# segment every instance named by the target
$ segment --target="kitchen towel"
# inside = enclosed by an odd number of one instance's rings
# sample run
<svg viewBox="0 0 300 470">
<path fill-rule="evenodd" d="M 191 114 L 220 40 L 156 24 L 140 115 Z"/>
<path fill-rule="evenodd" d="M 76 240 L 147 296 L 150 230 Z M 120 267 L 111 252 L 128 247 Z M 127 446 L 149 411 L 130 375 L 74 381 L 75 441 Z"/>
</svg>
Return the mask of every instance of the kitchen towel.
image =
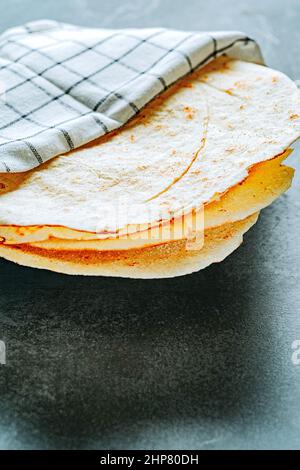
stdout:
<svg viewBox="0 0 300 470">
<path fill-rule="evenodd" d="M 7 30 L 0 37 L 0 172 L 21 172 L 29 170 L 58 155 L 67 152 L 122 126 L 139 112 L 141 108 L 179 79 L 223 54 L 243 60 L 264 63 L 258 43 L 241 32 L 184 32 L 161 28 L 149 29 L 124 29 L 118 30 L 85 28 L 48 20 L 40 20 Z"/>
</svg>

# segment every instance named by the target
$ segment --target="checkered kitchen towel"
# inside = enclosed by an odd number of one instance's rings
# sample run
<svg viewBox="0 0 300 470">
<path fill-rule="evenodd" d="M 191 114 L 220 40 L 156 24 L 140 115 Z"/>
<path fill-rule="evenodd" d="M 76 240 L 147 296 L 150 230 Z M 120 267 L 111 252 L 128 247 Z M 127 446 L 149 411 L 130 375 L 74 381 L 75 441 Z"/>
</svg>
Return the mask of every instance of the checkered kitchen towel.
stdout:
<svg viewBox="0 0 300 470">
<path fill-rule="evenodd" d="M 263 62 L 257 43 L 240 32 L 207 32 L 203 33 L 183 32 L 165 29 L 125 29 L 121 30 L 91 29 L 44 20 L 26 24 L 9 30 L 0 35 L 0 172 L 22 172 L 33 168 L 55 156 L 72 150 L 123 125 L 140 111 L 143 106 L 177 80 L 225 52 L 231 57 L 259 63 Z"/>
</svg>

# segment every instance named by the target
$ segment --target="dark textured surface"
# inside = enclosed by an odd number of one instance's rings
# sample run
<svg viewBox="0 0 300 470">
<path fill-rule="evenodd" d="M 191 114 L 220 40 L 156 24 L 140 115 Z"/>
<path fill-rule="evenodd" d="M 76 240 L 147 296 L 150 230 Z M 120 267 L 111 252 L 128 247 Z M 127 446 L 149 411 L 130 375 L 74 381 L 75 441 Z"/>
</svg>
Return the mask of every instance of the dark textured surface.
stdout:
<svg viewBox="0 0 300 470">
<path fill-rule="evenodd" d="M 292 189 L 262 215 L 259 222 L 245 238 L 245 244 L 223 263 L 187 277 L 161 281 L 136 281 L 116 279 L 71 277 L 16 266 L 6 261 L 0 261 L 0 339 L 7 343 L 7 365 L 0 367 L 0 448 L 300 448 L 300 367 L 292 364 L 292 342 L 300 337 L 300 312 L 299 175 Z M 46 17 L 93 26 L 115 27 L 160 25 L 185 29 L 241 29 L 261 41 L 268 64 L 300 79 L 299 29 L 300 19 L 300 4 L 298 0 L 200 1 L 192 0 L 112 1 L 70 0 L 54 1 L 2 0 L 0 29 L 33 19 Z M 297 159 L 297 150 L 291 161 L 300 169 Z"/>
</svg>

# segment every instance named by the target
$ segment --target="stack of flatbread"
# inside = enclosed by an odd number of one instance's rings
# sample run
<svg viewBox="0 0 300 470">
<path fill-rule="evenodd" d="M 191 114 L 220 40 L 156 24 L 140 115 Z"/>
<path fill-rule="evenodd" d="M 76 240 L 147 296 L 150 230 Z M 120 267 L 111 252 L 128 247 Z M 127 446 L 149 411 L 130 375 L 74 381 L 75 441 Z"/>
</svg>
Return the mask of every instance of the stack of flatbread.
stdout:
<svg viewBox="0 0 300 470">
<path fill-rule="evenodd" d="M 290 187 L 294 171 L 282 163 L 291 151 L 289 146 L 300 136 L 300 93 L 294 83 L 284 75 L 266 67 L 223 57 L 178 82 L 144 108 L 138 116 L 124 127 L 80 149 L 58 157 L 32 171 L 20 174 L 0 174 L 0 256 L 20 264 L 70 274 L 116 276 L 138 278 L 163 278 L 187 274 L 204 268 L 212 263 L 221 261 L 239 246 L 245 233 L 257 220 L 260 210 L 267 206 Z"/>
</svg>

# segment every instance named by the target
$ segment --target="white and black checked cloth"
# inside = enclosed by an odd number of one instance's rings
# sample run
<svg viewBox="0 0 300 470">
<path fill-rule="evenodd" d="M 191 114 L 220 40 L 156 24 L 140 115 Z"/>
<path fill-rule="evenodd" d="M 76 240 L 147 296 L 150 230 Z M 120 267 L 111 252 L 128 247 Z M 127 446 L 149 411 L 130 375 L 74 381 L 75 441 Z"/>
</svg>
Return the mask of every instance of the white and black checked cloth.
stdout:
<svg viewBox="0 0 300 470">
<path fill-rule="evenodd" d="M 0 172 L 21 172 L 31 169 L 55 156 L 72 150 L 123 125 L 152 99 L 180 78 L 225 52 L 231 57 L 258 63 L 263 62 L 259 47 L 256 42 L 239 32 L 186 32 L 164 29 L 130 29 L 116 30 L 84 28 L 45 20 L 41 20 L 8 30 L 0 36 Z"/>
</svg>

